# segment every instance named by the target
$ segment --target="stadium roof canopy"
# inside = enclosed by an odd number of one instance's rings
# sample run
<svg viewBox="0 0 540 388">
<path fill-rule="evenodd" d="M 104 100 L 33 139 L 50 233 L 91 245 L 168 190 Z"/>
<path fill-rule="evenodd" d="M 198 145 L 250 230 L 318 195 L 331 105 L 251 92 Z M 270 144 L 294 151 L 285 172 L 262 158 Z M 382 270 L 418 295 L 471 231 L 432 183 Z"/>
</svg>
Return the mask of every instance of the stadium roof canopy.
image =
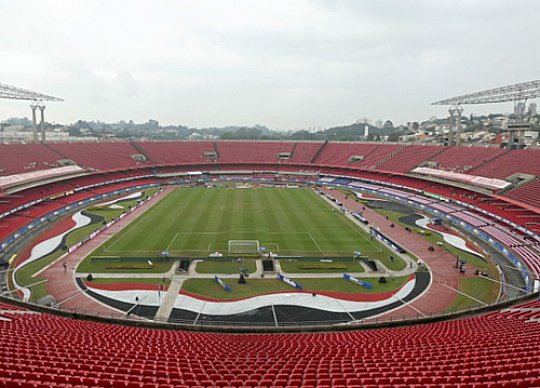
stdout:
<svg viewBox="0 0 540 388">
<path fill-rule="evenodd" d="M 499 103 L 511 101 L 519 101 L 533 98 L 540 97 L 540 80 L 526 82 L 510 85 L 459 96 L 449 98 L 432 103 L 432 105 L 449 105 L 472 104 L 476 104 Z"/>
<path fill-rule="evenodd" d="M 7 99 L 23 100 L 42 101 L 63 101 L 63 99 L 52 96 L 47 95 L 16 87 L 5 84 L 0 83 L 0 98 Z"/>
</svg>

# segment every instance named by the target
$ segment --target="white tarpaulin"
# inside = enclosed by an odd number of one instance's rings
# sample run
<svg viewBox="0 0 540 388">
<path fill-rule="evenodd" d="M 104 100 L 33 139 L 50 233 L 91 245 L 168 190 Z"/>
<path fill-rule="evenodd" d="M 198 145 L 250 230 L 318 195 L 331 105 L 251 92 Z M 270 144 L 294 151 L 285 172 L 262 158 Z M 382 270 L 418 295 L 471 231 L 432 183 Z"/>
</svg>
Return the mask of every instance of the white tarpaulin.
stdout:
<svg viewBox="0 0 540 388">
<path fill-rule="evenodd" d="M 430 168 L 422 167 L 417 167 L 410 172 L 421 174 L 433 176 L 443 178 L 449 180 L 462 182 L 484 187 L 491 189 L 502 189 L 507 187 L 512 184 L 508 182 L 503 180 L 498 179 L 453 172 L 434 169 Z"/>
</svg>

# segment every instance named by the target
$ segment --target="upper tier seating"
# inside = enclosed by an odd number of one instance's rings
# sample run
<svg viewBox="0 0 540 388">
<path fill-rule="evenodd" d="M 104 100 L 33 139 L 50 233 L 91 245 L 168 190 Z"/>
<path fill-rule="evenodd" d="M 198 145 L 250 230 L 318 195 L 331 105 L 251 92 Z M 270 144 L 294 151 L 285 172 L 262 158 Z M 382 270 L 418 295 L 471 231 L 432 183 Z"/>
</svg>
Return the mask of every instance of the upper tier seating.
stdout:
<svg viewBox="0 0 540 388">
<path fill-rule="evenodd" d="M 141 149 L 145 154 L 153 163 L 160 164 L 196 163 L 197 162 L 207 162 L 211 159 L 204 159 L 204 153 L 206 152 L 210 153 L 215 152 L 213 142 L 202 141 L 200 142 L 139 142 L 135 143 L 137 147 Z"/>
<path fill-rule="evenodd" d="M 4 303 L 0 305 L 0 385 L 12 387 L 145 387 L 312 387 L 479 387 L 531 387 L 540 385 L 540 353 L 537 348 L 540 340 L 540 302 L 534 301 L 516 307 L 474 317 L 405 327 L 361 331 L 302 334 L 257 334 L 243 335 L 157 330 L 63 318 L 41 313 L 27 313 Z"/>
<path fill-rule="evenodd" d="M 469 174 L 503 179 L 515 173 L 523 173 L 535 175 L 540 177 L 540 150 L 536 149 L 532 149 L 530 150 L 516 150 L 506 153 L 499 157 L 470 171 Z"/>
<path fill-rule="evenodd" d="M 267 163 L 278 162 L 279 160 L 278 156 L 280 152 L 287 153 L 291 153 L 294 145 L 292 142 L 218 142 L 217 146 L 219 154 L 218 162 L 229 163 L 252 163 L 256 162 Z"/>
<path fill-rule="evenodd" d="M 346 166 L 352 163 L 348 160 L 353 156 L 363 156 L 364 158 L 372 152 L 377 146 L 377 144 L 365 143 L 366 144 L 358 143 L 327 143 L 314 161 L 317 164 L 342 166 Z M 359 165 L 364 164 L 362 160 L 354 163 Z"/>
<path fill-rule="evenodd" d="M 298 142 L 294 148 L 294 152 L 290 161 L 296 163 L 306 163 L 304 164 L 310 163 L 313 158 L 317 152 L 321 147 L 323 143 L 318 142 L 314 143 Z"/>
<path fill-rule="evenodd" d="M 376 169 L 383 171 L 387 171 L 399 173 L 405 173 L 416 167 L 424 161 L 429 160 L 442 150 L 444 150 L 444 147 L 436 146 L 427 146 L 411 145 L 396 153 L 393 157 L 379 165 Z"/>
<path fill-rule="evenodd" d="M 391 144 L 361 143 L 283 142 L 237 141 L 233 142 L 185 142 L 85 143 L 43 145 L 0 145 L 0 162 L 5 174 L 25 172 L 32 169 L 54 167 L 60 159 L 72 159 L 77 163 L 103 171 L 132 169 L 131 174 L 139 170 L 147 172 L 146 166 L 175 165 L 174 171 L 180 172 L 193 171 L 192 163 L 227 163 L 232 165 L 219 167 L 225 170 L 237 169 L 239 164 L 246 164 L 246 168 L 256 170 L 277 169 L 281 171 L 297 171 L 345 174 L 359 177 L 369 172 L 378 173 L 374 179 L 388 181 L 399 180 L 398 174 L 403 174 L 425 161 L 440 161 L 445 168 L 455 168 L 463 163 L 474 167 L 466 173 L 479 175 L 487 169 L 486 174 L 507 176 L 517 172 L 540 173 L 540 165 L 537 161 L 540 150 L 513 150 L 507 151 L 491 148 L 465 147 L 409 146 Z M 539 205 L 533 191 L 538 186 L 534 183 L 506 193 L 509 197 L 518 199 L 534 206 Z M 279 152 L 292 152 L 292 159 L 278 161 Z M 146 162 L 136 161 L 130 156 L 142 153 L 150 159 Z M 204 152 L 217 152 L 219 157 L 216 161 L 204 157 Z M 420 188 L 428 185 L 417 178 L 414 185 L 409 180 L 407 185 Z M 435 189 L 445 195 L 456 191 L 445 186 Z M 364 156 L 365 160 L 352 162 L 348 159 L 353 155 Z M 468 193 L 464 200 L 474 202 L 477 195 Z M 0 201 L 0 211 L 9 210 L 9 204 Z M 287 167 L 287 163 L 303 163 L 303 167 Z M 478 167 L 473 166 L 480 161 L 477 155 L 482 155 L 482 161 Z M 459 156 L 460 162 L 452 162 L 454 156 Z M 311 168 L 309 162 L 317 155 Z M 391 178 L 388 173 L 396 174 Z M 533 223 L 537 220 L 526 220 Z M 493 158 L 484 163 L 489 157 Z"/>
<path fill-rule="evenodd" d="M 12 144 L 10 145 L 0 144 L 0 176 L 24 173 L 37 170 L 41 170 L 60 166 L 57 161 L 65 158 L 56 153 L 45 146 L 40 144 Z"/>
<path fill-rule="evenodd" d="M 130 143 L 120 142 L 108 143 L 110 142 L 103 142 L 101 143 L 74 143 L 50 144 L 49 146 L 62 155 L 59 159 L 70 159 L 82 166 L 106 171 L 111 170 L 124 169 L 138 166 L 144 162 L 137 161 L 130 156 L 141 153 L 130 145 Z"/>
<path fill-rule="evenodd" d="M 373 150 L 359 165 L 365 168 L 374 168 L 384 161 L 390 159 L 404 147 L 403 145 L 395 144 L 381 144 L 376 146 Z"/>
<path fill-rule="evenodd" d="M 475 168 L 488 161 L 503 154 L 506 150 L 498 148 L 488 147 L 448 147 L 442 152 L 428 160 L 439 163 L 439 169 L 447 170 L 465 173 L 474 168 Z"/>
</svg>

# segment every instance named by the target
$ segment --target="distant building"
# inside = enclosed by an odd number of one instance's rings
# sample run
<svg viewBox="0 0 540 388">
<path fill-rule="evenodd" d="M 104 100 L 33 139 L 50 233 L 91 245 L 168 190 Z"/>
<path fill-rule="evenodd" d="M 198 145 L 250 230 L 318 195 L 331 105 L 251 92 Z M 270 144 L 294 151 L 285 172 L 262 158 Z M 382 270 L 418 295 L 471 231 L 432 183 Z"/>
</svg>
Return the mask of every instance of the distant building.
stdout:
<svg viewBox="0 0 540 388">
<path fill-rule="evenodd" d="M 524 135 L 524 140 L 526 145 L 531 145 L 537 142 L 538 140 L 538 132 L 534 131 L 526 131 Z"/>
</svg>

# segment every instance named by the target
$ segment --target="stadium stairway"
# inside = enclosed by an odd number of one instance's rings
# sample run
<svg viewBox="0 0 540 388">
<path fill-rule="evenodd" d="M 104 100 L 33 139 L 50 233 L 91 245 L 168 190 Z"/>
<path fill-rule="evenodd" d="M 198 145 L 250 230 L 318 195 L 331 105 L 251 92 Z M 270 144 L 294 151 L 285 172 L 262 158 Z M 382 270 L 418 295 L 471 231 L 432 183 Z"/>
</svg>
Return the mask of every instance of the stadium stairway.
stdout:
<svg viewBox="0 0 540 388">
<path fill-rule="evenodd" d="M 374 166 L 378 165 L 381 160 L 387 160 L 388 157 L 398 152 L 404 145 L 386 144 L 378 144 L 373 146 L 370 152 L 366 156 L 359 164 L 363 167 L 371 170 L 375 168 Z"/>
<path fill-rule="evenodd" d="M 294 154 L 296 150 L 298 143 L 295 142 L 293 146 L 290 151 L 290 155 L 289 159 L 292 159 L 294 156 Z"/>
<path fill-rule="evenodd" d="M 136 142 L 129 142 L 132 147 L 146 158 L 146 160 L 148 163 L 155 164 L 155 163 L 144 151 Z"/>
<path fill-rule="evenodd" d="M 349 165 L 359 165 L 364 163 L 361 163 L 365 160 L 369 159 L 375 152 L 376 154 L 376 149 L 377 151 L 379 147 L 378 145 L 373 147 L 364 155 L 364 160 L 357 162 L 350 161 Z"/>
<path fill-rule="evenodd" d="M 433 146 L 427 146 L 411 145 L 401 149 L 390 158 L 387 159 L 383 162 L 377 163 L 376 168 L 379 170 L 400 173 L 405 173 L 416 167 L 423 162 L 430 159 L 444 151 L 445 147 Z"/>
<path fill-rule="evenodd" d="M 391 159 L 397 154 L 402 151 L 406 149 L 408 145 L 406 144 L 399 147 L 399 148 L 393 151 L 385 157 L 377 161 L 374 165 L 370 166 L 370 168 L 377 168 L 382 164 Z"/>
<path fill-rule="evenodd" d="M 314 162 L 316 161 L 318 156 L 321 154 L 328 143 L 328 140 L 325 140 L 320 146 L 320 147 L 315 153 L 312 158 L 311 157 L 310 164 L 316 163 Z"/>
<path fill-rule="evenodd" d="M 45 143 L 42 144 L 51 151 L 60 156 L 62 160 L 71 160 L 71 159 L 60 151 L 51 147 L 49 144 Z"/>
</svg>

